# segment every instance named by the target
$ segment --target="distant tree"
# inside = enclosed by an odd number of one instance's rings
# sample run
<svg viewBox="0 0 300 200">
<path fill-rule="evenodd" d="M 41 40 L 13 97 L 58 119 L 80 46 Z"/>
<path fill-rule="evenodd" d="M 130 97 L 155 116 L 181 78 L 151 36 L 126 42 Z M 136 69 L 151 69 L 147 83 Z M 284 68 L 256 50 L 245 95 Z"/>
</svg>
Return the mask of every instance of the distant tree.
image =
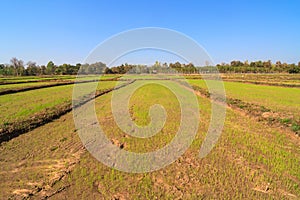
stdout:
<svg viewBox="0 0 300 200">
<path fill-rule="evenodd" d="M 121 69 L 120 71 L 121 67 L 124 67 L 123 63 L 122 66 L 116 67 L 112 67 L 110 70 L 111 73 L 116 74 L 120 74 Z"/>
<path fill-rule="evenodd" d="M 55 72 L 56 68 L 55 64 L 51 61 L 49 61 L 46 67 L 46 74 L 51 75 L 53 75 Z"/>
<path fill-rule="evenodd" d="M 162 67 L 164 68 L 168 68 L 168 64 L 166 63 L 167 62 L 163 63 Z M 300 62 L 299 61 L 299 63 L 300 63 Z"/>
<path fill-rule="evenodd" d="M 46 66 L 44 65 L 43 64 L 40 68 L 40 75 L 46 75 Z"/>
<path fill-rule="evenodd" d="M 1 64 L 0 67 L 0 74 L 6 76 L 10 76 L 14 75 L 14 69 L 12 65 L 6 64 Z"/>
<path fill-rule="evenodd" d="M 290 64 L 288 72 L 291 73 L 300 73 L 300 67 L 295 65 L 296 64 Z"/>
<path fill-rule="evenodd" d="M 282 65 L 280 61 L 276 61 L 276 66 L 277 68 L 281 68 Z"/>
<path fill-rule="evenodd" d="M 243 63 L 240 61 L 231 61 L 230 65 L 233 67 L 236 67 L 243 66 Z"/>
<path fill-rule="evenodd" d="M 270 72 L 271 68 L 272 68 L 272 64 L 270 60 L 263 62 L 264 73 L 265 72 Z"/>
<path fill-rule="evenodd" d="M 6 66 L 4 64 L 0 64 L 0 75 L 5 75 L 5 70 Z"/>
<path fill-rule="evenodd" d="M 74 76 L 76 74 L 78 74 L 79 70 L 81 67 L 81 63 L 77 63 L 74 68 L 74 73 L 73 71 Z"/>
<path fill-rule="evenodd" d="M 36 64 L 37 63 L 33 62 L 29 61 L 28 63 L 27 61 L 26 75 L 34 76 L 39 75 L 41 70 L 40 69 Z"/>
<path fill-rule="evenodd" d="M 283 71 L 286 71 L 284 72 L 288 71 L 288 64 L 286 63 L 282 63 L 282 67 Z"/>
<path fill-rule="evenodd" d="M 255 62 L 251 62 L 250 65 L 250 67 L 253 67 L 251 68 L 256 67 L 256 63 Z"/>
<path fill-rule="evenodd" d="M 19 76 L 19 75 L 23 75 L 24 71 L 24 62 L 21 60 L 16 59 L 18 58 L 13 57 L 10 61 L 11 63 L 12 68 L 13 66 L 14 71 L 14 75 Z"/>
<path fill-rule="evenodd" d="M 161 63 L 158 61 L 156 61 L 154 65 L 154 67 L 161 67 Z"/>
<path fill-rule="evenodd" d="M 89 64 L 85 63 L 87 64 L 81 64 L 80 68 L 78 70 L 78 74 L 83 75 L 83 74 L 87 74 L 86 71 L 87 73 L 87 69 Z"/>
<path fill-rule="evenodd" d="M 0 64 L 0 69 L 4 69 L 5 65 L 4 64 Z"/>
<path fill-rule="evenodd" d="M 189 64 L 185 65 L 185 73 L 189 73 L 189 74 L 197 72 L 196 71 L 196 69 L 193 63 L 187 63 Z"/>
<path fill-rule="evenodd" d="M 263 62 L 259 60 L 260 61 L 256 61 L 256 63 L 255 61 L 256 67 L 260 68 L 264 67 L 263 64 Z"/>
<path fill-rule="evenodd" d="M 113 73 L 111 69 L 107 67 L 106 67 L 104 71 L 105 74 L 112 74 Z"/>
<path fill-rule="evenodd" d="M 92 64 L 87 65 L 83 66 L 85 67 L 85 73 L 88 74 L 103 74 L 105 70 L 106 66 L 107 65 L 101 62 L 97 62 Z"/>
</svg>

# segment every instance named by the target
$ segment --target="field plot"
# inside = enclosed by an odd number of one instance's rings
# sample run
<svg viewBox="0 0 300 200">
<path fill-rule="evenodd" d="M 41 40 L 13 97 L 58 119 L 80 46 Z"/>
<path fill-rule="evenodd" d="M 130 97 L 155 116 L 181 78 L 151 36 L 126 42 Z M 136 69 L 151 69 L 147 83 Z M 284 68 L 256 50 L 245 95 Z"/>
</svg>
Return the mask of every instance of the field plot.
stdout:
<svg viewBox="0 0 300 200">
<path fill-rule="evenodd" d="M 224 84 L 226 90 L 226 94 L 230 105 L 232 101 L 236 106 L 242 109 L 248 109 L 248 112 L 254 113 L 253 109 L 255 108 L 266 120 L 273 121 L 278 121 L 284 125 L 290 126 L 293 131 L 298 133 L 300 129 L 300 106 L 299 102 L 300 96 L 300 89 L 298 88 L 281 87 L 277 86 L 261 85 L 248 84 L 244 83 L 230 82 L 225 81 Z M 207 91 L 207 86 L 204 80 L 194 80 L 189 80 L 189 83 L 194 86 L 201 88 Z M 213 84 L 214 80 L 207 80 L 207 82 Z"/>
<path fill-rule="evenodd" d="M 14 82 L 10 82 L 0 83 L 0 95 L 10 94 L 32 90 L 51 87 L 58 86 L 69 85 L 75 83 L 81 83 L 93 82 L 102 81 L 115 81 L 117 80 L 119 76 L 111 75 L 107 75 L 103 76 L 77 76 L 79 77 L 72 76 L 68 76 L 61 78 L 63 77 L 57 76 L 49 77 L 44 79 L 44 78 L 28 81 L 19 81 L 24 79 L 17 80 L 19 79 L 12 79 L 16 81 Z"/>
<path fill-rule="evenodd" d="M 242 82 L 258 84 L 263 84 L 279 86 L 296 87 L 300 87 L 300 75 L 298 74 L 222 74 L 222 79 L 225 80 L 231 81 Z"/>
<path fill-rule="evenodd" d="M 276 86 L 289 87 L 295 87 L 299 88 L 300 86 L 300 75 L 298 74 L 251 74 L 243 73 L 237 74 L 233 73 L 233 74 L 229 73 L 225 73 L 220 75 L 223 81 L 236 82 L 247 83 L 251 84 L 266 85 Z M 190 79 L 210 79 L 214 77 L 214 75 L 210 74 L 195 75 L 191 74 L 192 75 L 185 75 L 185 78 Z"/>
<path fill-rule="evenodd" d="M 299 103 L 300 95 L 300 89 L 296 88 L 289 88 L 273 86 L 269 86 L 255 85 L 242 83 L 228 82 L 224 82 L 226 92 L 226 96 L 239 99 L 249 102 L 262 105 L 270 108 L 277 111 L 284 112 L 289 112 L 300 113 L 300 107 Z M 207 89 L 207 86 L 204 80 L 189 80 L 190 84 L 199 86 L 202 88 Z M 208 80 L 208 82 L 213 82 L 212 80 Z M 298 112 L 294 112 L 296 108 Z"/>
<path fill-rule="evenodd" d="M 288 133 L 284 129 L 269 126 L 254 119 L 244 115 L 240 111 L 228 108 L 223 132 L 217 144 L 207 157 L 199 159 L 199 150 L 207 131 L 211 114 L 211 103 L 208 98 L 198 96 L 201 117 L 199 123 L 199 129 L 195 139 L 190 148 L 178 159 L 170 165 L 157 171 L 149 173 L 136 174 L 121 172 L 101 164 L 83 147 L 74 124 L 72 113 L 68 113 L 60 118 L 13 139 L 7 142 L 3 142 L 0 147 L 0 181 L 0 189 L 3 199 L 25 197 L 59 199 L 203 199 L 300 199 L 300 142 L 299 137 Z M 140 126 L 145 126 L 151 121 L 149 117 L 149 106 L 156 104 L 160 104 L 164 107 L 167 114 L 167 120 L 163 129 L 156 135 L 147 139 L 136 138 L 125 134 L 117 125 L 112 114 L 111 103 L 112 94 L 111 92 L 96 98 L 95 105 L 98 120 L 108 139 L 121 149 L 134 152 L 149 152 L 161 148 L 170 142 L 178 130 L 180 118 L 180 109 L 178 105 L 178 101 L 170 90 L 158 84 L 149 82 L 134 93 L 129 102 L 129 109 L 132 119 Z M 71 89 L 67 86 L 63 86 L 57 97 L 53 90 L 53 100 L 59 98 L 57 105 L 67 101 L 71 94 Z M 294 101 L 286 103 L 287 99 L 273 102 L 282 106 L 282 109 L 298 109 Z M 18 117 L 16 110 L 7 104 L 11 110 L 11 114 Z M 111 87 L 114 83 L 107 82 L 107 87 Z M 199 84 L 199 80 L 197 80 L 191 84 Z M 118 90 L 126 92 L 126 87 Z M 32 106 L 28 99 L 27 106 Z M 137 84 L 138 80 L 131 84 Z M 20 102 L 14 106 L 20 106 Z"/>
<path fill-rule="evenodd" d="M 40 82 L 67 81 L 74 81 L 75 79 L 84 80 L 98 80 L 99 78 L 103 80 L 108 79 L 112 79 L 120 77 L 117 75 L 84 75 L 80 76 L 72 75 L 54 75 L 52 76 L 37 76 L 13 77 L 0 77 L 0 85 L 4 85 L 8 84 L 12 85 L 13 84 L 18 84 L 27 83 Z"/>
<path fill-rule="evenodd" d="M 1 129 L 0 136 L 8 135 L 14 132 L 23 132 L 31 128 L 39 125 L 45 123 L 44 121 L 50 121 L 70 110 L 72 103 L 72 99 L 73 85 L 62 86 L 52 87 L 35 90 L 33 90 L 0 96 L 0 112 L 2 113 L 0 116 Z M 117 82 L 114 81 L 103 81 L 98 84 L 97 91 L 99 92 L 114 88 Z M 88 85 L 91 83 L 83 83 L 82 84 Z"/>
<path fill-rule="evenodd" d="M 73 89 L 73 85 L 69 85 L 65 86 L 60 86 L 31 91 L 2 96 L 0 99 L 1 106 L 0 111 L 2 114 L 0 117 L 1 123 L 9 123 L 15 120 L 21 120 L 29 117 L 33 114 L 43 110 L 53 108 L 58 105 L 65 103 L 71 103 Z M 116 82 L 112 81 L 107 81 L 99 84 L 98 90 L 110 88 L 114 87 Z"/>
<path fill-rule="evenodd" d="M 34 76 L 16 77 L 4 77 L 0 78 L 0 83 L 3 84 L 17 84 L 21 83 L 38 82 L 49 81 L 66 80 L 70 80 L 75 79 L 75 76 L 73 75 L 67 75 L 63 76 L 40 76 L 42 77 Z"/>
<path fill-rule="evenodd" d="M 0 92 L 3 91 L 11 89 L 16 89 L 27 88 L 36 86 L 45 85 L 49 85 L 54 83 L 52 82 L 30 82 L 30 83 L 14 84 L 8 84 L 0 85 Z"/>
</svg>

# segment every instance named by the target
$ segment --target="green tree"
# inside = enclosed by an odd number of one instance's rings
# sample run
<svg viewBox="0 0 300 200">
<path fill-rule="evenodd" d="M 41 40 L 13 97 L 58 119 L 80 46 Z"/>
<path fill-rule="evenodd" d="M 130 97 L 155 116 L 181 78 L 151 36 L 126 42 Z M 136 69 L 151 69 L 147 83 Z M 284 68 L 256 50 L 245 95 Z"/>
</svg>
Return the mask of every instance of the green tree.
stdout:
<svg viewBox="0 0 300 200">
<path fill-rule="evenodd" d="M 24 62 L 21 60 L 16 59 L 18 58 L 13 57 L 10 61 L 11 63 L 12 68 L 13 66 L 14 71 L 14 75 L 16 76 L 23 75 L 25 70 L 24 67 Z"/>
<path fill-rule="evenodd" d="M 46 74 L 49 75 L 53 75 L 55 72 L 56 68 L 55 64 L 51 61 L 49 61 L 46 67 Z"/>
<path fill-rule="evenodd" d="M 46 66 L 44 65 L 43 64 L 40 68 L 40 75 L 46 75 Z"/>
<path fill-rule="evenodd" d="M 288 72 L 291 73 L 300 73 L 300 67 L 295 65 L 296 64 L 290 64 Z"/>
<path fill-rule="evenodd" d="M 40 69 L 36 64 L 37 63 L 33 62 L 29 61 L 27 64 L 26 73 L 26 75 L 34 76 L 39 75 L 41 70 Z"/>
</svg>

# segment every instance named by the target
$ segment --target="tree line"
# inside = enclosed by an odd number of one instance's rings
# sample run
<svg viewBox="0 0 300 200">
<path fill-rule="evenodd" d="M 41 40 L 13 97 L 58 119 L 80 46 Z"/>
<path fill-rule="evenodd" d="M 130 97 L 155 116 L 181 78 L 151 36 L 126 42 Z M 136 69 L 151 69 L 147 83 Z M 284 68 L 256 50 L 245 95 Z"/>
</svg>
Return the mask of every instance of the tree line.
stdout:
<svg viewBox="0 0 300 200">
<path fill-rule="evenodd" d="M 98 62 L 91 64 L 81 64 L 79 63 L 75 65 L 68 64 L 56 65 L 50 60 L 47 65 L 38 65 L 34 62 L 30 61 L 25 64 L 22 60 L 16 58 L 12 58 L 9 64 L 0 64 L 0 75 L 7 76 L 30 76 L 53 75 L 66 75 L 87 74 L 119 74 L 132 73 L 136 74 L 143 73 L 170 73 L 175 72 L 183 74 L 208 73 L 213 73 L 217 71 L 221 73 L 300 73 L 300 61 L 297 65 L 292 63 L 293 64 L 282 63 L 278 60 L 275 64 L 270 61 L 260 61 L 250 62 L 232 61 L 229 63 L 222 63 L 215 66 L 197 67 L 191 63 L 185 64 L 179 62 L 171 63 L 161 63 L 157 61 L 152 66 L 142 65 L 124 64 L 109 68 L 103 62 Z"/>
<path fill-rule="evenodd" d="M 0 75 L 9 76 L 30 76 L 53 75 L 75 75 L 79 72 L 83 74 L 95 74 L 93 73 L 99 74 L 103 73 L 103 72 L 106 67 L 107 66 L 103 63 L 99 62 L 92 64 L 83 64 L 77 63 L 79 64 L 73 65 L 69 64 L 55 65 L 53 61 L 49 61 L 47 65 L 43 65 L 39 66 L 34 62 L 30 61 L 25 64 L 23 63 L 25 62 L 16 58 L 12 58 L 10 61 L 10 64 L 0 64 Z"/>
<path fill-rule="evenodd" d="M 268 61 L 258 61 L 250 62 L 250 63 L 247 61 L 243 62 L 239 61 L 232 61 L 229 63 L 222 63 L 217 65 L 218 69 L 221 73 L 300 73 L 300 63 L 299 61 L 297 65 L 293 63 L 292 64 L 284 63 L 280 62 L 282 61 L 277 61 L 276 63 L 272 63 L 269 59 Z"/>
</svg>

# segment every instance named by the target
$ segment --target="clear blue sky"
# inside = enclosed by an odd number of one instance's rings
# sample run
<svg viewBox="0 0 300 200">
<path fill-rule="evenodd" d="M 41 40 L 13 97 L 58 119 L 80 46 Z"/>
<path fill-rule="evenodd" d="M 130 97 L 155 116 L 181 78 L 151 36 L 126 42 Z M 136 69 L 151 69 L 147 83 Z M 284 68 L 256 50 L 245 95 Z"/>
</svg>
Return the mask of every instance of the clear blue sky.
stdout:
<svg viewBox="0 0 300 200">
<path fill-rule="evenodd" d="M 79 1 L 45 0 L 1 0 L 0 5 L 0 63 L 8 63 L 13 56 L 26 61 L 35 61 L 39 64 L 46 64 L 50 59 L 57 64 L 82 62 L 91 50 L 102 41 L 115 34 L 129 29 L 145 27 L 160 27 L 172 29 L 183 33 L 194 39 L 205 48 L 216 63 L 224 61 L 228 62 L 235 59 L 242 60 L 280 60 L 284 62 L 300 62 L 300 1 L 284 0 L 237 0 L 233 1 L 225 0 L 165 1 L 161 0 L 117 1 L 93 1 L 83 0 Z"/>
</svg>

